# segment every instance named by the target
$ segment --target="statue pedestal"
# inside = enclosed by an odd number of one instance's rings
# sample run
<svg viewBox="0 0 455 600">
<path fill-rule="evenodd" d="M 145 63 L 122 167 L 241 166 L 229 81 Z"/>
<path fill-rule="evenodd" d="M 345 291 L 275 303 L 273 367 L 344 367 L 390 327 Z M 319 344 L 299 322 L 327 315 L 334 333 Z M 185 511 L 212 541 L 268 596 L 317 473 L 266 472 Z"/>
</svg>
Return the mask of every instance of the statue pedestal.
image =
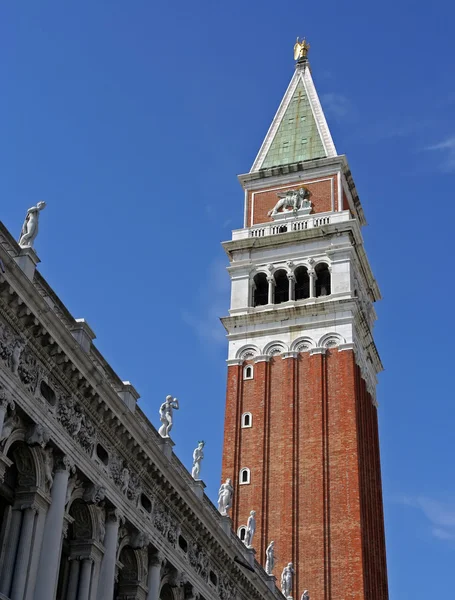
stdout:
<svg viewBox="0 0 455 600">
<path fill-rule="evenodd" d="M 0 452 L 0 480 L 1 484 L 4 480 L 4 477 L 7 469 L 13 464 L 13 461 L 8 458 L 1 450 Z"/>
<path fill-rule="evenodd" d="M 271 216 L 271 217 L 275 223 L 278 223 L 296 219 L 296 218 L 300 218 L 304 216 L 308 216 L 311 212 L 312 208 L 311 204 L 307 205 L 296 211 L 290 210 L 283 211 Z"/>
<path fill-rule="evenodd" d="M 176 444 L 168 437 L 169 438 L 164 438 L 160 437 L 158 441 L 158 446 L 169 461 L 172 457 L 173 449 L 173 447 Z"/>
<path fill-rule="evenodd" d="M 21 248 L 19 255 L 16 257 L 14 259 L 18 265 L 27 277 L 32 281 L 33 281 L 36 266 L 40 261 L 35 251 L 30 247 Z"/>
<path fill-rule="evenodd" d="M 246 547 L 246 558 L 251 567 L 255 568 L 254 567 L 255 563 L 255 559 L 256 551 L 253 547 Z"/>
<path fill-rule="evenodd" d="M 275 592 L 277 590 L 276 585 L 276 577 L 273 575 L 267 575 L 267 584 L 269 588 L 272 592 Z"/>
<path fill-rule="evenodd" d="M 194 480 L 190 485 L 190 487 L 198 498 L 199 500 L 203 500 L 204 494 L 204 490 L 206 486 L 204 482 L 201 480 Z"/>
<path fill-rule="evenodd" d="M 228 516 L 221 516 L 220 523 L 221 527 L 226 534 L 226 535 L 230 536 L 230 534 L 232 530 L 232 521 L 230 517 Z"/>
</svg>

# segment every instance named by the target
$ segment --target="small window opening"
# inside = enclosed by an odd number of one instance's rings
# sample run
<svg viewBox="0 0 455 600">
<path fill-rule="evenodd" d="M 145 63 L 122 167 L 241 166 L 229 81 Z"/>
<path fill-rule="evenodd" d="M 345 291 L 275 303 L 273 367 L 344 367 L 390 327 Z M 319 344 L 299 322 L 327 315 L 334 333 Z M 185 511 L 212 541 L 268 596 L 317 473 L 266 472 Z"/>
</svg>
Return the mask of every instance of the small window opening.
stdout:
<svg viewBox="0 0 455 600">
<path fill-rule="evenodd" d="M 240 484 L 249 484 L 250 482 L 250 470 L 247 468 L 243 468 L 240 472 Z"/>
<path fill-rule="evenodd" d="M 244 369 L 244 380 L 253 379 L 253 366 L 251 365 L 246 365 Z"/>
<path fill-rule="evenodd" d="M 265 273 L 257 273 L 254 278 L 254 284 L 255 288 L 253 294 L 253 307 L 265 305 L 268 303 L 268 286 L 267 277 Z"/>
<path fill-rule="evenodd" d="M 275 274 L 275 303 L 277 304 L 289 301 L 289 282 L 286 270 L 280 269 Z"/>
<path fill-rule="evenodd" d="M 251 413 L 244 413 L 242 416 L 242 428 L 248 428 L 252 426 L 252 417 Z"/>
<path fill-rule="evenodd" d="M 44 398 L 51 406 L 55 406 L 56 402 L 56 395 L 52 388 L 44 381 L 41 381 L 40 388 L 40 390 L 41 394 Z"/>
<path fill-rule="evenodd" d="M 283 233 L 287 232 L 287 226 L 283 225 L 279 227 L 279 233 Z"/>
<path fill-rule="evenodd" d="M 188 546 L 188 545 L 185 539 L 180 535 L 179 538 L 179 546 L 186 554 Z"/>
<path fill-rule="evenodd" d="M 309 298 L 310 294 L 310 280 L 307 268 L 302 266 L 295 269 L 295 299 L 298 300 L 302 299 Z"/>
<path fill-rule="evenodd" d="M 96 454 L 103 464 L 108 465 L 109 460 L 109 456 L 107 451 L 105 449 L 101 444 L 97 444 L 96 449 Z"/>
<path fill-rule="evenodd" d="M 328 265 L 324 263 L 321 263 L 316 266 L 315 270 L 316 274 L 316 297 L 327 296 L 331 294 L 331 277 Z"/>
<path fill-rule="evenodd" d="M 140 500 L 141 502 L 142 507 L 147 511 L 145 512 L 151 513 L 152 509 L 152 504 L 150 500 L 145 494 L 141 494 Z"/>
<path fill-rule="evenodd" d="M 240 526 L 238 530 L 238 535 L 239 539 L 243 542 L 245 539 L 247 529 L 246 526 Z"/>
<path fill-rule="evenodd" d="M 217 578 L 216 574 L 212 571 L 210 571 L 209 575 L 210 581 L 216 588 L 217 585 Z"/>
</svg>

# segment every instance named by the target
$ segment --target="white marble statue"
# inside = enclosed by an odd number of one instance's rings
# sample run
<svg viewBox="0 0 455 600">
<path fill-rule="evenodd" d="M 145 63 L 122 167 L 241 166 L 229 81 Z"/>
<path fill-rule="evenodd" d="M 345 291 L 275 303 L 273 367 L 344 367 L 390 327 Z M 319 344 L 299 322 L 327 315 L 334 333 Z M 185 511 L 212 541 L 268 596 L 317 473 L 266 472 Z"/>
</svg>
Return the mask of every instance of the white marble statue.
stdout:
<svg viewBox="0 0 455 600">
<path fill-rule="evenodd" d="M 283 212 L 296 212 L 303 208 L 311 209 L 311 204 L 309 200 L 310 193 L 308 189 L 304 187 L 297 190 L 289 190 L 283 193 L 278 193 L 277 195 L 279 199 L 273 209 L 268 212 L 268 216 L 273 216 L 277 215 L 281 208 Z"/>
<path fill-rule="evenodd" d="M 170 395 L 168 395 L 165 400 L 160 407 L 159 413 L 160 415 L 160 420 L 162 424 L 159 430 L 159 434 L 164 438 L 169 438 L 169 434 L 172 428 L 173 424 L 173 410 L 179 410 L 179 404 L 177 398 L 174 398 Z"/>
<path fill-rule="evenodd" d="M 205 444 L 205 441 L 199 441 L 197 447 L 193 453 L 193 461 L 192 476 L 194 480 L 199 480 L 200 471 L 201 467 L 201 462 L 204 457 L 203 449 Z"/>
<path fill-rule="evenodd" d="M 29 248 L 33 247 L 33 243 L 38 233 L 39 212 L 45 208 L 46 204 L 44 201 L 40 201 L 37 205 L 32 207 L 28 209 L 27 213 L 21 232 L 19 239 L 19 246 L 23 248 Z"/>
<path fill-rule="evenodd" d="M 302 595 L 301 598 L 301 600 L 310 600 L 310 598 L 308 590 L 305 590 Z"/>
<path fill-rule="evenodd" d="M 231 479 L 227 478 L 225 483 L 220 486 L 218 497 L 218 507 L 219 511 L 222 516 L 228 516 L 228 512 L 232 506 L 232 502 L 233 494 L 234 490 L 232 484 Z"/>
<path fill-rule="evenodd" d="M 292 598 L 293 581 L 294 569 L 292 563 L 288 563 L 288 565 L 283 569 L 281 577 L 281 590 L 283 595 L 287 598 Z"/>
<path fill-rule="evenodd" d="M 274 547 L 274 541 L 271 541 L 266 550 L 266 561 L 265 570 L 268 575 L 272 575 L 275 564 Z"/>
<path fill-rule="evenodd" d="M 252 510 L 248 519 L 247 523 L 247 527 L 245 536 L 244 543 L 248 548 L 252 548 L 253 544 L 253 539 L 256 529 L 256 521 L 255 517 L 256 511 Z"/>
</svg>

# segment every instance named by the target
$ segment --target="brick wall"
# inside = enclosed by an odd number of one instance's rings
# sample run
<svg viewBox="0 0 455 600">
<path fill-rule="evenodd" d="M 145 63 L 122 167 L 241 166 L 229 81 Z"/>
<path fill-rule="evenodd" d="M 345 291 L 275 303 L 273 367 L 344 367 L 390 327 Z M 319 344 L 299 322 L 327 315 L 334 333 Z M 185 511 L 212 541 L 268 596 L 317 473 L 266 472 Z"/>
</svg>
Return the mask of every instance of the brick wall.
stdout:
<svg viewBox="0 0 455 600">
<path fill-rule="evenodd" d="M 311 597 L 326 600 L 360 599 L 384 600 L 388 597 L 377 420 L 376 410 L 371 401 L 352 352 L 330 349 L 324 354 L 301 353 L 297 359 L 274 356 L 270 361 L 254 364 L 254 380 L 243 381 L 243 368 L 235 366 L 228 369 L 225 442 L 223 461 L 223 478 L 232 477 L 235 487 L 233 518 L 235 528 L 246 523 L 250 510 L 257 510 L 257 530 L 254 542 L 259 562 L 265 564 L 265 547 L 274 539 L 278 559 L 275 574 L 278 579 L 285 564 L 292 560 L 297 568 L 293 598 L 299 598 L 305 588 L 309 588 Z M 238 485 L 238 475 L 241 467 L 251 468 L 251 485 Z M 240 430 L 240 420 L 242 412 L 252 412 L 254 427 Z"/>
<path fill-rule="evenodd" d="M 297 189 L 305 185 L 311 192 L 312 213 L 328 212 L 332 210 L 332 192 L 333 194 L 335 210 L 338 210 L 337 187 L 336 175 L 332 175 L 323 181 L 313 182 L 310 180 L 293 185 L 274 186 L 258 191 L 251 191 L 248 193 L 247 206 L 247 226 L 268 222 L 272 220 L 268 215 L 269 211 L 274 208 L 278 200 L 277 194 L 291 189 Z M 253 218 L 251 218 L 251 209 L 253 205 Z"/>
</svg>

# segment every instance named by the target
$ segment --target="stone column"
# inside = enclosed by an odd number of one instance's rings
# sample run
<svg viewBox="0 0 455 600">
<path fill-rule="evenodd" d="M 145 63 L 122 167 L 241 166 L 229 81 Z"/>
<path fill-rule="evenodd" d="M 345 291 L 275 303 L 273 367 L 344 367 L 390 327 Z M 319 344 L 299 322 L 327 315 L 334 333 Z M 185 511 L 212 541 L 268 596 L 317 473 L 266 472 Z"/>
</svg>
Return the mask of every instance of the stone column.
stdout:
<svg viewBox="0 0 455 600">
<path fill-rule="evenodd" d="M 0 585 L 0 592 L 6 596 L 9 597 L 10 588 L 15 565 L 16 557 L 22 519 L 22 511 L 19 509 L 14 509 L 12 512 L 10 527 L 8 533 L 8 538 L 9 542 L 5 556 L 2 571 L 2 575 Z"/>
<path fill-rule="evenodd" d="M 79 582 L 79 588 L 78 593 L 77 600 L 89 600 L 90 587 L 91 581 L 93 559 L 89 557 L 90 558 L 83 558 L 81 566 Z"/>
<path fill-rule="evenodd" d="M 164 559 L 164 555 L 160 552 L 156 552 L 150 559 L 148 570 L 148 576 L 147 581 L 148 589 L 147 600 L 159 600 L 160 589 L 161 579 L 161 570 Z"/>
<path fill-rule="evenodd" d="M 14 410 L 14 403 L 10 398 L 9 400 L 8 394 L 4 389 L 0 389 L 0 439 L 3 430 L 3 426 L 8 407 L 12 410 Z"/>
<path fill-rule="evenodd" d="M 289 300 L 295 300 L 295 278 L 294 273 L 287 273 L 287 275 L 289 283 Z"/>
<path fill-rule="evenodd" d="M 102 560 L 99 578 L 97 600 L 112 600 L 114 593 L 114 586 L 116 563 L 117 544 L 119 527 L 122 520 L 121 514 L 117 510 L 113 510 L 108 513 L 105 526 L 104 547 L 104 555 Z"/>
<path fill-rule="evenodd" d="M 268 304 L 273 304 L 274 302 L 274 291 L 275 281 L 273 276 L 269 276 L 267 277 L 268 287 Z"/>
<path fill-rule="evenodd" d="M 37 510 L 35 506 L 24 508 L 23 512 L 22 523 L 14 572 L 11 596 L 11 600 L 23 600 L 24 593 L 26 586 L 29 567 L 29 563 L 34 527 Z"/>
<path fill-rule="evenodd" d="M 314 270 L 310 269 L 308 272 L 309 278 L 309 295 L 310 299 L 315 297 L 315 286 L 316 274 Z"/>
<path fill-rule="evenodd" d="M 71 560 L 70 571 L 67 591 L 66 600 L 76 600 L 79 579 L 80 563 L 79 559 L 76 558 Z"/>
<path fill-rule="evenodd" d="M 51 494 L 51 503 L 47 514 L 38 570 L 38 576 L 35 591 L 34 600 L 53 600 L 55 597 L 57 580 L 61 554 L 61 545 L 67 488 L 70 472 L 74 468 L 67 457 L 63 456 L 57 460 Z"/>
</svg>

